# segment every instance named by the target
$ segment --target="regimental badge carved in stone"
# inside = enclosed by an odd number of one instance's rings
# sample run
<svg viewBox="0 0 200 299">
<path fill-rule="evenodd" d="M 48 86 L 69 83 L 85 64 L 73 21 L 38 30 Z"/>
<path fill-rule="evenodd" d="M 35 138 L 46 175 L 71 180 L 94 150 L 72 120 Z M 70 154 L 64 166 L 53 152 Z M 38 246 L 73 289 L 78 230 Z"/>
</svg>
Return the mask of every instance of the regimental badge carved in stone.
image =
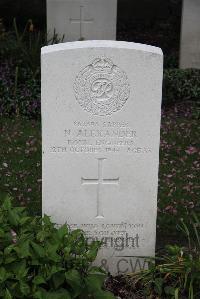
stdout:
<svg viewBox="0 0 200 299">
<path fill-rule="evenodd" d="M 129 97 L 130 93 L 130 87 L 127 76 L 124 71 L 117 66 L 109 59 L 105 57 L 99 57 L 92 61 L 92 63 L 80 71 L 75 80 L 74 86 L 74 90 L 76 98 L 81 107 L 86 111 L 94 115 L 104 116 L 109 115 L 120 110 L 124 105 Z"/>
</svg>

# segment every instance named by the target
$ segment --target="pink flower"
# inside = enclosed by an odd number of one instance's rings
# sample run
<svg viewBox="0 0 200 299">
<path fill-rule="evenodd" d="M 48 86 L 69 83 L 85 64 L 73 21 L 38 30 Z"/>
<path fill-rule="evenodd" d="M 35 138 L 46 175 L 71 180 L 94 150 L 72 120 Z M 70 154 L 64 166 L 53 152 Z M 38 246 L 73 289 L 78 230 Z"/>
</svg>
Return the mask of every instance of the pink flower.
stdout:
<svg viewBox="0 0 200 299">
<path fill-rule="evenodd" d="M 166 207 L 165 208 L 166 211 L 174 209 L 172 208 L 174 207 L 170 205 Z"/>
<path fill-rule="evenodd" d="M 191 155 L 197 152 L 198 152 L 197 148 L 193 146 L 189 146 L 186 151 L 185 149 L 185 152 L 189 155 Z"/>
</svg>

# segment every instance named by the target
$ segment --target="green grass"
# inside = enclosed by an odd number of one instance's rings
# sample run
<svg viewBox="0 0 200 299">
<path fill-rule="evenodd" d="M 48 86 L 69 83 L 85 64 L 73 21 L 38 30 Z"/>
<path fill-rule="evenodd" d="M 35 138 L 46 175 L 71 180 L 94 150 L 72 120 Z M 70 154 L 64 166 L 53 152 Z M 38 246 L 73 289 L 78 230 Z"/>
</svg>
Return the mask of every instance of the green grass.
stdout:
<svg viewBox="0 0 200 299">
<path fill-rule="evenodd" d="M 199 176 L 200 165 L 198 148 L 199 132 L 199 120 L 193 114 L 190 105 L 186 107 L 179 105 L 165 111 L 162 118 L 160 158 L 159 184 L 158 201 L 158 235 L 160 240 L 164 239 L 164 241 L 177 238 L 177 233 L 176 226 L 178 218 L 187 218 L 190 212 L 199 208 Z M 0 124 L 0 191 L 10 193 L 14 198 L 16 202 L 22 205 L 27 205 L 32 213 L 41 213 L 41 130 L 39 121 L 33 121 L 22 119 L 12 119 L 1 118 Z M 192 110 L 195 111 L 195 106 Z"/>
<path fill-rule="evenodd" d="M 33 213 L 41 213 L 41 180 L 42 176 L 41 171 L 41 136 L 40 123 L 23 119 L 14 119 L 14 120 L 2 118 L 1 117 L 0 124 L 0 191 L 4 193 L 8 193 L 12 195 L 16 203 L 28 206 Z"/>
<path fill-rule="evenodd" d="M 164 113 L 162 120 L 161 135 L 160 158 L 159 181 L 158 200 L 158 233 L 161 239 L 174 239 L 178 241 L 177 237 L 182 236 L 177 233 L 176 226 L 179 218 L 183 218 L 187 221 L 192 211 L 199 212 L 200 195 L 199 176 L 200 168 L 199 149 L 200 124 L 196 114 L 197 104 L 183 103 L 170 109 Z"/>
</svg>

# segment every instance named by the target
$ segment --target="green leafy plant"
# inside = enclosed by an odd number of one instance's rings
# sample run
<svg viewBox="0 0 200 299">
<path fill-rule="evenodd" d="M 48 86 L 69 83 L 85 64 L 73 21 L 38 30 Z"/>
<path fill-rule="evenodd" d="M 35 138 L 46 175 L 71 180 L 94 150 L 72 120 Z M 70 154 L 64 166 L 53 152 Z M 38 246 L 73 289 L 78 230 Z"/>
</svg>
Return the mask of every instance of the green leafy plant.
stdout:
<svg viewBox="0 0 200 299">
<path fill-rule="evenodd" d="M 6 116 L 17 115 L 17 116 L 21 115 L 25 116 L 29 118 L 36 118 L 36 119 L 40 117 L 40 79 L 33 78 L 29 70 L 23 67 L 19 67 L 7 62 L 1 65 L 0 66 L 0 114 Z"/>
<path fill-rule="evenodd" d="M 40 72 L 40 59 L 41 47 L 52 44 L 58 43 L 63 41 L 64 37 L 60 38 L 58 36 L 55 31 L 53 37 L 49 40 L 47 39 L 47 35 L 38 31 L 34 30 L 34 25 L 31 19 L 29 20 L 28 21 L 22 33 L 19 31 L 17 26 L 16 19 L 15 18 L 13 22 L 15 34 L 17 47 L 20 50 L 18 51 L 22 54 L 20 56 L 25 66 L 27 66 L 32 72 L 32 73 L 34 79 Z"/>
<path fill-rule="evenodd" d="M 8 53 L 12 53 L 12 55 L 15 54 L 16 46 L 17 48 L 15 36 L 13 31 L 6 31 L 4 25 L 3 19 L 1 17 L 0 20 L 0 59 L 4 60 L 8 58 Z"/>
<path fill-rule="evenodd" d="M 150 264 L 150 268 L 140 273 L 131 274 L 130 277 L 136 288 L 143 288 L 145 294 L 149 298 L 173 298 L 177 299 L 182 298 L 192 299 L 200 297 L 200 223 L 200 219 L 194 214 L 192 214 L 190 223 L 188 226 L 182 218 L 178 228 L 185 235 L 188 242 L 188 247 L 182 247 L 175 245 L 170 245 L 166 247 L 165 254 L 158 258 L 156 258 L 156 264 L 153 260 Z"/>
<path fill-rule="evenodd" d="M 13 31 L 6 32 L 3 26 L 3 22 L 0 18 L 0 60 L 2 61 L 0 64 L 0 113 L 9 116 L 14 114 L 18 116 L 21 115 L 27 116 L 30 118 L 40 118 L 40 61 L 41 47 L 57 43 L 62 42 L 64 37 L 59 38 L 55 31 L 52 38 L 48 40 L 48 35 L 35 29 L 32 20 L 28 20 L 23 32 L 19 31 L 15 18 L 13 22 Z"/>
<path fill-rule="evenodd" d="M 114 299 L 114 296 L 109 292 L 103 290 L 102 288 L 106 275 L 100 268 L 92 267 L 92 263 L 95 259 L 100 245 L 99 241 L 88 244 L 83 232 L 79 230 L 70 231 L 67 225 L 59 227 L 52 223 L 48 216 L 40 217 L 31 217 L 27 215 L 25 208 L 19 207 L 13 207 L 10 199 L 8 196 L 3 202 L 0 209 L 0 298 L 11 299 L 11 298 L 62 299 L 84 299 Z"/>
<path fill-rule="evenodd" d="M 188 100 L 200 103 L 200 70 L 194 69 L 181 70 L 179 69 L 167 69 L 164 71 L 163 92 L 163 103 L 165 104 L 169 104 L 174 103 L 178 101 L 186 101 Z"/>
<path fill-rule="evenodd" d="M 13 30 L 8 32 L 2 30 L 1 27 L 3 28 L 3 22 L 0 18 L 0 57 L 4 59 L 11 59 L 15 66 L 21 68 L 26 68 L 34 80 L 36 77 L 40 77 L 40 61 L 41 47 L 58 43 L 63 42 L 64 36 L 60 37 L 58 35 L 55 31 L 52 37 L 48 39 L 48 34 L 36 29 L 31 19 L 28 20 L 22 32 L 18 27 L 15 18 L 13 21 Z"/>
</svg>

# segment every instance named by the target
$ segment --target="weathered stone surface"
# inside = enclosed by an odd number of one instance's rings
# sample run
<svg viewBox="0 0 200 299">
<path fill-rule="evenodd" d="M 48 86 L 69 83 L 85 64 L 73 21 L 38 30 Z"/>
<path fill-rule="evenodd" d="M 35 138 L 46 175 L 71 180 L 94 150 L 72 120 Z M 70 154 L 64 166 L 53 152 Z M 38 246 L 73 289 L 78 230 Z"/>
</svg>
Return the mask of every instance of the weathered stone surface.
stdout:
<svg viewBox="0 0 200 299">
<path fill-rule="evenodd" d="M 85 231 L 90 241 L 95 239 L 102 240 L 103 244 L 96 263 L 101 265 L 114 274 L 130 272 L 147 265 L 137 256 L 153 256 L 155 248 L 159 147 L 161 101 L 162 67 L 163 60 L 161 49 L 145 45 L 123 42 L 101 41 L 66 43 L 42 48 L 42 119 L 43 161 L 43 212 L 51 216 L 56 223 L 61 224 L 67 222 L 72 229 L 80 228 Z"/>
<path fill-rule="evenodd" d="M 182 25 L 181 38 L 180 61 L 180 68 L 196 68 L 200 69 L 200 1 L 198 0 L 184 0 L 183 2 Z"/>
</svg>

